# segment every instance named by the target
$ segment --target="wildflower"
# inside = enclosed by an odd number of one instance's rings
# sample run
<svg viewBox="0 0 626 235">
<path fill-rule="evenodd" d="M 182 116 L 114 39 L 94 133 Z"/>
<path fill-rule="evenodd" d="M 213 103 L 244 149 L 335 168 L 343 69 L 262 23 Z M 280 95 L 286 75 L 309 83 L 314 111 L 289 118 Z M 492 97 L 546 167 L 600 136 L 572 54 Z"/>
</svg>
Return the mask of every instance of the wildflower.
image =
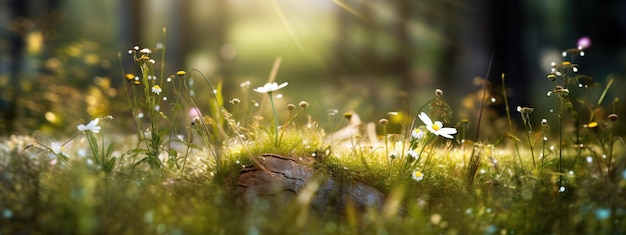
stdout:
<svg viewBox="0 0 626 235">
<path fill-rule="evenodd" d="M 592 129 L 598 127 L 598 122 L 592 122 L 590 123 L 589 123 L 585 126 L 588 128 Z"/>
<path fill-rule="evenodd" d="M 157 95 L 159 95 L 162 91 L 162 90 L 159 85 L 154 85 L 152 88 L 152 92 L 156 94 Z"/>
<path fill-rule="evenodd" d="M 266 84 L 262 87 L 260 87 L 253 89 L 255 92 L 262 93 L 271 93 L 278 90 L 283 88 L 287 86 L 288 84 L 289 83 L 285 82 L 279 85 L 275 82 L 271 83 L 268 83 Z"/>
<path fill-rule="evenodd" d="M 455 128 L 443 127 L 443 125 L 441 121 L 436 121 L 433 123 L 431 119 L 423 112 L 421 113 L 420 113 L 419 117 L 424 124 L 425 124 L 427 129 L 432 133 L 439 136 L 440 135 L 446 138 L 452 139 L 455 138 L 451 135 L 457 133 L 457 131 Z"/>
<path fill-rule="evenodd" d="M 150 49 L 146 48 L 143 49 L 142 50 L 141 48 L 140 53 L 144 54 L 148 54 L 152 53 Z"/>
<path fill-rule="evenodd" d="M 419 128 L 417 128 L 413 130 L 411 135 L 413 139 L 414 139 L 418 140 L 423 138 L 424 137 L 426 133 L 421 129 Z"/>
<path fill-rule="evenodd" d="M 195 116 L 197 117 L 192 118 L 191 124 L 192 126 L 197 124 L 201 122 L 199 121 L 201 121 L 199 116 Z"/>
<path fill-rule="evenodd" d="M 67 153 L 66 155 L 64 145 L 61 144 L 56 142 L 52 142 L 50 147 L 54 153 L 58 155 L 67 156 Z"/>
<path fill-rule="evenodd" d="M 288 85 L 287 81 L 279 85 L 277 83 L 273 82 L 274 83 L 268 83 L 261 87 L 254 89 L 255 92 L 262 93 L 266 93 L 269 95 L 270 101 L 274 115 L 275 131 L 275 147 L 278 147 L 278 117 L 272 95 L 272 92 L 276 91 Z"/>
<path fill-rule="evenodd" d="M 412 173 L 412 178 L 417 181 L 419 181 L 423 180 L 424 176 L 424 175 L 421 171 L 417 170 L 414 170 Z"/>
<path fill-rule="evenodd" d="M 83 132 L 90 131 L 94 133 L 99 133 L 101 128 L 102 127 L 98 126 L 97 125 L 99 121 L 99 118 L 97 118 L 93 120 L 86 125 L 81 124 L 77 126 L 77 128 L 78 130 Z"/>
<path fill-rule="evenodd" d="M 133 74 L 125 74 L 125 79 L 126 77 L 127 81 L 131 82 L 132 81 L 135 79 L 135 75 Z"/>
<path fill-rule="evenodd" d="M 383 118 L 384 119 L 380 119 L 379 122 L 381 125 L 386 125 L 390 122 L 388 120 Z"/>
<path fill-rule="evenodd" d="M 615 121 L 620 117 L 616 114 L 613 113 L 608 115 L 608 119 L 611 121 Z"/>
<path fill-rule="evenodd" d="M 579 39 L 577 43 L 577 48 L 580 50 L 582 50 L 590 47 L 591 45 L 591 39 L 588 37 L 583 37 Z"/>
<path fill-rule="evenodd" d="M 438 97 L 440 97 L 443 93 L 444 92 L 440 89 L 436 89 L 435 91 L 435 95 Z"/>
<path fill-rule="evenodd" d="M 202 115 L 199 109 L 195 108 L 191 108 L 188 112 L 188 116 L 192 118 L 198 117 Z"/>
<path fill-rule="evenodd" d="M 289 109 L 290 111 L 295 109 L 295 105 L 293 104 L 288 104 L 287 107 L 288 111 Z"/>
<path fill-rule="evenodd" d="M 569 94 L 569 90 L 568 89 L 561 86 L 556 86 L 555 90 L 553 91 L 556 93 L 558 93 Z"/>
<path fill-rule="evenodd" d="M 176 72 L 177 77 L 178 76 L 182 76 L 186 75 L 186 72 L 182 70 L 180 70 Z"/>
<path fill-rule="evenodd" d="M 346 112 L 343 114 L 344 118 L 345 118 L 349 120 L 351 119 L 353 114 L 350 112 Z"/>
<path fill-rule="evenodd" d="M 228 102 L 231 104 L 236 105 L 240 103 L 241 102 L 240 99 L 236 98 L 234 98 Z"/>
<path fill-rule="evenodd" d="M 309 103 L 308 105 L 308 102 L 304 101 L 300 101 L 299 104 L 300 107 L 304 108 L 308 107 Z"/>
<path fill-rule="evenodd" d="M 420 154 L 414 149 L 411 149 L 407 151 L 407 155 L 415 159 L 418 159 Z"/>
</svg>

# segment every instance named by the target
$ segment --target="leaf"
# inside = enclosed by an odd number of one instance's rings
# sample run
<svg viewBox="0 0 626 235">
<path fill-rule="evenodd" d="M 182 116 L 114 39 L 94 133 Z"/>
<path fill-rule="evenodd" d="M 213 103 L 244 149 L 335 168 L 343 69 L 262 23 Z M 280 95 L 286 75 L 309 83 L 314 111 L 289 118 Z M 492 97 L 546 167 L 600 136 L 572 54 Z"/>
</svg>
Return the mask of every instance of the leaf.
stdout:
<svg viewBox="0 0 626 235">
<path fill-rule="evenodd" d="M 103 169 L 106 171 L 104 172 L 108 172 L 112 171 L 117 161 L 117 158 L 115 157 L 110 158 L 106 163 L 105 162 Z"/>
<path fill-rule="evenodd" d="M 506 135 L 508 137 L 516 141 L 516 142 L 520 142 L 521 140 L 517 137 L 509 132 L 507 132 Z"/>
<path fill-rule="evenodd" d="M 98 153 L 98 148 L 97 141 L 92 131 L 87 131 L 85 132 L 87 137 L 90 148 L 94 157 L 97 159 L 99 154 Z"/>
<path fill-rule="evenodd" d="M 109 159 L 111 157 L 113 150 L 113 146 L 114 144 L 112 143 L 108 145 L 105 156 L 106 156 L 106 159 Z"/>
</svg>

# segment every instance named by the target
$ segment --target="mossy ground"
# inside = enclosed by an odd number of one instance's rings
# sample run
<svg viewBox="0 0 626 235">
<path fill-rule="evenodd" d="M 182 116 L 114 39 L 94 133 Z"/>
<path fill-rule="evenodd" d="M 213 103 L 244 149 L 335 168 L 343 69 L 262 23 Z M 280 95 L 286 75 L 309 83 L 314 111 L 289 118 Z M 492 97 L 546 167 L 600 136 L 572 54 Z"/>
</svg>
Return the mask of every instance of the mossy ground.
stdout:
<svg viewBox="0 0 626 235">
<path fill-rule="evenodd" d="M 190 154 L 188 165 L 184 171 L 165 168 L 159 172 L 146 168 L 132 168 L 132 160 L 122 158 L 116 170 L 106 173 L 81 158 L 69 160 L 71 166 L 61 163 L 51 165 L 50 154 L 18 145 L 31 141 L 30 137 L 15 137 L 4 141 L 0 164 L 2 213 L 0 234 L 32 233 L 63 234 L 73 233 L 92 234 L 333 234 L 341 233 L 378 234 L 616 234 L 626 232 L 626 201 L 622 193 L 626 185 L 626 179 L 620 171 L 614 177 L 598 171 L 594 161 L 590 163 L 570 151 L 565 154 L 565 165 L 570 166 L 563 176 L 565 190 L 560 191 L 557 182 L 559 175 L 551 158 L 540 175 L 528 157 L 523 159 L 523 172 L 511 148 L 493 148 L 497 153 L 482 156 L 477 175 L 472 184 L 468 184 L 466 171 L 469 151 L 462 152 L 460 146 L 440 152 L 434 149 L 429 167 L 423 169 L 425 178 L 416 182 L 397 165 L 398 159 L 386 158 L 381 150 L 363 148 L 356 152 L 352 149 L 329 149 L 316 137 L 317 130 L 286 131 L 279 148 L 274 146 L 270 135 L 260 136 L 253 142 L 248 142 L 245 152 L 234 147 L 224 149 L 222 169 L 218 171 L 205 152 L 198 150 Z M 250 162 L 248 156 L 263 153 L 274 152 L 293 157 L 309 157 L 322 151 L 326 154 L 322 169 L 329 174 L 347 179 L 359 179 L 386 192 L 387 200 L 381 210 L 370 209 L 365 211 L 348 208 L 343 216 L 313 212 L 298 200 L 286 201 L 278 208 L 262 202 L 243 208 L 237 205 L 225 187 L 225 179 Z"/>
</svg>

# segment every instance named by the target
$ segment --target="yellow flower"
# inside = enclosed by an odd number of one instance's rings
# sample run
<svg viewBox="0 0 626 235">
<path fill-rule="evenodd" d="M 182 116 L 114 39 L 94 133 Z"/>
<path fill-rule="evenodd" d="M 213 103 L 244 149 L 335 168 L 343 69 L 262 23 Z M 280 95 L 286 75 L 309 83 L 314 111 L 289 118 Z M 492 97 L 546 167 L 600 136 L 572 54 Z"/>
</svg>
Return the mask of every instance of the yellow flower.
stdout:
<svg viewBox="0 0 626 235">
<path fill-rule="evenodd" d="M 130 74 L 125 74 L 125 77 L 129 82 L 134 80 L 135 79 L 135 75 L 133 74 L 128 73 Z"/>
</svg>

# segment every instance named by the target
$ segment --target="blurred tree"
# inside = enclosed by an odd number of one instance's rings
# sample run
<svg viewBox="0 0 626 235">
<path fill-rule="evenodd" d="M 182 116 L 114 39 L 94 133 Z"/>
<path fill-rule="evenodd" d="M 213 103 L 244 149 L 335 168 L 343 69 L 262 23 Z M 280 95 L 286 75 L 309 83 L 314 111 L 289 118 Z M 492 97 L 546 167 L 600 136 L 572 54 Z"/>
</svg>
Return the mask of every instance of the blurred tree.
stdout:
<svg viewBox="0 0 626 235">
<path fill-rule="evenodd" d="M 17 100 L 20 94 L 19 79 L 24 58 L 25 42 L 25 36 L 27 29 L 28 20 L 27 15 L 27 1 L 13 0 L 8 2 L 6 8 L 8 11 L 9 16 L 3 27 L 3 34 L 7 36 L 8 50 L 8 61 L 3 60 L 4 63 L 8 63 L 8 66 L 0 66 L 0 68 L 5 68 L 9 71 L 2 71 L 4 77 L 8 74 L 8 86 L 3 81 L 2 90 L 2 95 L 0 98 L 0 112 L 1 116 L 0 125 L 0 133 L 12 133 L 14 130 L 15 120 L 17 116 Z"/>
</svg>

